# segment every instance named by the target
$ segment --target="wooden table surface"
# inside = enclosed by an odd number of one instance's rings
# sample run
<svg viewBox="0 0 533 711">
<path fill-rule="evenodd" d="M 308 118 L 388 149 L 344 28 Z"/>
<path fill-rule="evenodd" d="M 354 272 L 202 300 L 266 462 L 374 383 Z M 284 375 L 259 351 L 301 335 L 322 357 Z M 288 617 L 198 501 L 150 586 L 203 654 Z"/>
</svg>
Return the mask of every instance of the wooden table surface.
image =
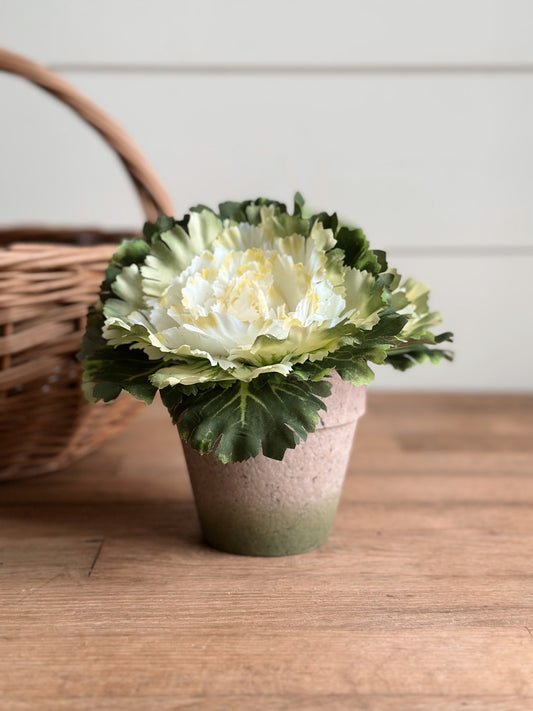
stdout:
<svg viewBox="0 0 533 711">
<path fill-rule="evenodd" d="M 202 545 L 177 433 L 159 405 L 144 410 L 119 437 L 66 472 L 0 486 L 0 710 L 218 710 L 439 711 L 445 710 L 532 711 L 533 699 L 533 396 L 406 395 L 369 393 L 368 415 L 361 421 L 336 522 L 329 542 L 317 551 L 284 559 L 250 558 L 221 554 Z"/>
</svg>

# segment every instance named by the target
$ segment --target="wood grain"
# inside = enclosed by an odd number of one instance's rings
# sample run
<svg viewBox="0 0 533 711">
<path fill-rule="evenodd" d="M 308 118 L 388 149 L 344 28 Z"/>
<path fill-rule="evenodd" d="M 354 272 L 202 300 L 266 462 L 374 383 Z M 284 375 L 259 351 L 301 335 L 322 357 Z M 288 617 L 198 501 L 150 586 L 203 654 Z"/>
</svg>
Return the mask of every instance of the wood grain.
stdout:
<svg viewBox="0 0 533 711">
<path fill-rule="evenodd" d="M 202 545 L 178 438 L 160 405 L 145 410 L 118 438 L 70 469 L 56 474 L 0 486 L 0 710 L 56 710 L 197 709 L 377 711 L 524 711 L 533 707 L 533 396 L 370 394 L 368 413 L 360 424 L 338 515 L 329 543 L 313 553 L 281 559 L 255 559 L 221 554 Z"/>
</svg>

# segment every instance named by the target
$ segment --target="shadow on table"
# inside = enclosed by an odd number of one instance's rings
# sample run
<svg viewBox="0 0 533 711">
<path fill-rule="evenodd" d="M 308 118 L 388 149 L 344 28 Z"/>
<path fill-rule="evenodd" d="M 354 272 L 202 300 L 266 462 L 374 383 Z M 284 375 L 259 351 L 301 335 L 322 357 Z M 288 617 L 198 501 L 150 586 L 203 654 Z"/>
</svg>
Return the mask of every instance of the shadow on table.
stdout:
<svg viewBox="0 0 533 711">
<path fill-rule="evenodd" d="M 140 477 L 122 471 L 107 458 L 97 455 L 89 455 L 86 459 L 63 471 L 28 479 L 0 483 L 0 534 L 11 541 L 18 539 L 64 537 L 95 541 L 112 539 L 137 545 L 141 542 L 145 548 L 173 551 L 204 548 L 190 486 L 185 472 L 169 470 Z"/>
</svg>

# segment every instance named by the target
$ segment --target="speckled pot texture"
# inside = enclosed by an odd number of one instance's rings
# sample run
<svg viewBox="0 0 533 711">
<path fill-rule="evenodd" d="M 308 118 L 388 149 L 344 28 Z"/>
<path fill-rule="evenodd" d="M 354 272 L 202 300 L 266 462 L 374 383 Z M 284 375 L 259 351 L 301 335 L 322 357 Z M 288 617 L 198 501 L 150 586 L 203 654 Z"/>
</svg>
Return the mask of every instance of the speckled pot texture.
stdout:
<svg viewBox="0 0 533 711">
<path fill-rule="evenodd" d="M 282 556 L 307 552 L 323 544 L 328 538 L 336 512 L 358 419 L 365 412 L 366 386 L 355 387 L 335 376 L 331 396 L 326 399 L 327 412 L 321 412 L 321 421 L 315 432 L 293 450 L 287 450 L 282 461 L 276 461 L 260 455 L 244 462 L 223 465 L 211 455 L 200 455 L 184 442 L 184 450 L 198 513 L 205 541 L 213 547 L 230 553 L 255 556 Z"/>
</svg>

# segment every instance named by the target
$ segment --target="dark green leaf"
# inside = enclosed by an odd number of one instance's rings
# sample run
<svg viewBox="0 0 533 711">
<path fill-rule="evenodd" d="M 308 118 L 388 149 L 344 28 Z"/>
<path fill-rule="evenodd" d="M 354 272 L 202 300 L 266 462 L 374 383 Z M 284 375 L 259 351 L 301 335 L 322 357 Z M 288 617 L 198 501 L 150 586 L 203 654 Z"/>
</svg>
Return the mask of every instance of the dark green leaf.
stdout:
<svg viewBox="0 0 533 711">
<path fill-rule="evenodd" d="M 309 220 L 309 233 L 312 227 L 316 222 L 320 222 L 325 229 L 331 229 L 334 235 L 335 234 L 338 226 L 338 219 L 336 213 L 331 214 L 331 215 L 325 212 L 322 212 L 311 216 Z"/>
<path fill-rule="evenodd" d="M 344 261 L 345 265 L 354 268 L 367 271 L 375 275 L 380 274 L 383 270 L 383 263 L 386 263 L 385 252 L 375 253 L 369 249 L 369 243 L 361 228 L 351 228 L 343 225 L 339 230 L 336 236 L 337 246 L 343 250 L 345 256 Z"/>
<path fill-rule="evenodd" d="M 301 216 L 305 203 L 304 199 L 300 192 L 296 192 L 294 196 L 294 205 L 293 214 L 296 216 Z"/>
<path fill-rule="evenodd" d="M 391 365 L 397 370 L 404 371 L 418 364 L 428 361 L 434 364 L 440 363 L 442 359 L 453 360 L 453 353 L 445 350 L 431 348 L 425 344 L 421 344 L 416 346 L 411 346 L 407 349 L 392 351 L 388 354 L 385 362 Z"/>
<path fill-rule="evenodd" d="M 385 272 L 388 268 L 388 264 L 386 256 L 386 252 L 382 250 L 372 250 L 373 253 L 380 267 L 380 273 Z"/>
<path fill-rule="evenodd" d="M 115 348 L 106 347 L 96 350 L 89 355 L 85 355 L 83 359 L 84 375 L 84 380 L 96 383 L 94 393 L 101 391 L 105 388 L 105 392 L 110 391 L 111 386 L 120 388 L 129 392 L 137 398 L 150 403 L 155 395 L 156 388 L 149 383 L 149 376 L 162 366 L 162 360 L 150 360 L 142 350 L 131 349 L 127 346 L 120 346 Z"/>
<path fill-rule="evenodd" d="M 193 212 L 200 213 L 207 210 L 208 211 L 214 214 L 216 214 L 212 208 L 203 204 L 198 204 L 198 205 L 191 207 L 190 210 L 191 214 Z"/>
<path fill-rule="evenodd" d="M 78 360 L 82 361 L 85 358 L 93 354 L 106 346 L 106 342 L 102 335 L 102 329 L 105 319 L 102 311 L 91 306 L 87 318 L 86 329 L 82 341 L 82 348 L 81 352 L 78 356 Z"/>
<path fill-rule="evenodd" d="M 146 222 L 143 229 L 143 233 L 148 243 L 155 235 L 159 235 L 173 228 L 177 221 L 173 217 L 165 216 L 159 216 L 155 223 Z"/>
<path fill-rule="evenodd" d="M 245 210 L 246 204 L 241 202 L 229 201 L 219 204 L 219 215 L 222 220 L 231 220 L 240 223 L 247 220 Z"/>
<path fill-rule="evenodd" d="M 449 342 L 453 342 L 453 333 L 451 332 L 445 332 L 435 336 L 435 340 L 434 338 L 435 343 L 439 343 L 447 341 Z"/>
<path fill-rule="evenodd" d="M 400 333 L 408 320 L 407 316 L 399 314 L 391 309 L 386 309 L 380 316 L 380 320 L 372 329 L 365 338 L 365 343 L 372 343 L 385 342 L 392 337 Z"/>
<path fill-rule="evenodd" d="M 120 394 L 122 392 L 122 388 L 118 385 L 111 383 L 97 383 L 94 387 L 93 391 L 93 395 L 94 401 L 102 400 L 107 403 L 111 402 L 117 398 Z"/>
<path fill-rule="evenodd" d="M 383 363 L 386 356 L 386 346 L 373 344 L 345 345 L 319 361 L 307 361 L 302 364 L 295 365 L 293 371 L 296 376 L 304 379 L 319 380 L 335 369 L 343 380 L 351 382 L 355 385 L 369 384 L 374 378 L 374 373 L 368 365 L 367 360 L 379 364 Z"/>
<path fill-rule="evenodd" d="M 141 239 L 134 239 L 132 240 L 127 240 L 122 242 L 113 256 L 110 263 L 112 266 L 123 267 L 133 264 L 142 264 L 150 250 L 149 245 L 147 242 Z"/>
<path fill-rule="evenodd" d="M 182 439 L 189 441 L 192 447 L 202 454 L 212 451 L 221 462 L 240 461 L 256 456 L 262 450 L 264 455 L 274 459 L 282 460 L 286 449 L 293 448 L 315 428 L 319 420 L 318 410 L 326 408 L 321 398 L 330 394 L 330 384 L 325 381 L 315 382 L 303 382 L 294 378 L 285 378 L 276 374 L 270 374 L 248 382 L 235 382 L 225 388 L 219 386 L 192 396 L 174 399 L 174 405 L 169 408 L 173 419 L 177 423 Z"/>
<path fill-rule="evenodd" d="M 104 303 L 112 294 L 112 285 L 117 277 L 121 272 L 123 268 L 132 264 L 136 264 L 141 265 L 150 250 L 149 246 L 143 239 L 134 239 L 132 240 L 124 240 L 119 246 L 113 255 L 105 272 L 105 276 L 100 288 L 100 293 L 101 299 Z"/>
<path fill-rule="evenodd" d="M 214 381 L 208 381 L 208 382 L 189 385 L 170 386 L 166 387 L 160 391 L 161 398 L 164 405 L 171 413 L 175 413 L 179 418 L 178 409 L 184 399 L 195 395 L 201 391 L 211 390 L 218 387 L 225 387 L 226 383 L 221 383 Z M 226 382 L 228 386 L 232 384 L 231 380 Z M 173 424 L 177 424 L 177 420 L 173 419 Z"/>
</svg>

